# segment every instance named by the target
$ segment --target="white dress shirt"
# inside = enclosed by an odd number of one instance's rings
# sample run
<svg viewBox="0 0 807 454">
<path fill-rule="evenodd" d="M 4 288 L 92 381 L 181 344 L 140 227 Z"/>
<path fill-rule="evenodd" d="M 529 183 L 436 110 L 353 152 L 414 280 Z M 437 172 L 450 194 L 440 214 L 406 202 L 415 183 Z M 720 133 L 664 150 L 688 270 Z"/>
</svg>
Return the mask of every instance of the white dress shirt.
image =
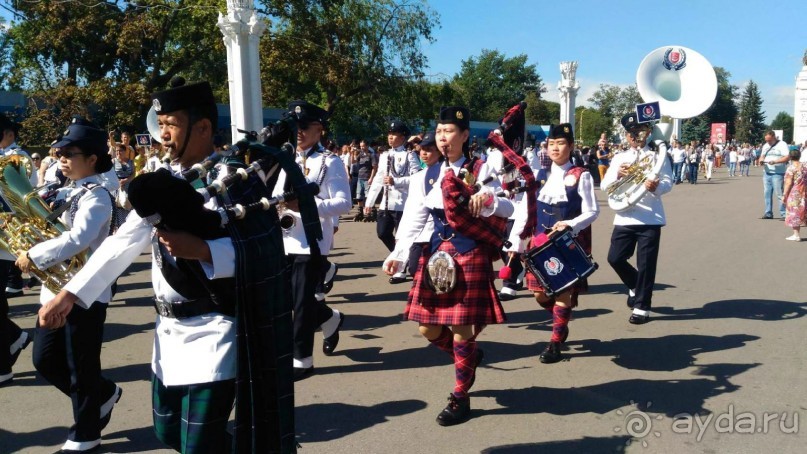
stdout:
<svg viewBox="0 0 807 454">
<path fill-rule="evenodd" d="M 307 158 L 303 159 L 310 149 L 297 153 L 297 161 L 301 166 L 308 182 L 318 182 L 320 190 L 315 199 L 322 228 L 323 237 L 318 243 L 321 253 L 326 256 L 332 248 L 334 232 L 334 218 L 349 212 L 352 206 L 348 176 L 342 161 L 339 157 L 332 154 L 324 154 L 321 149 L 312 153 Z M 280 216 L 289 215 L 295 218 L 294 226 L 283 234 L 285 253 L 292 254 L 311 255 L 310 248 L 306 238 L 300 213 L 292 210 L 286 209 L 279 213 Z M 282 194 L 285 186 L 286 176 L 285 171 L 281 171 L 273 191 L 274 196 Z M 323 164 L 327 167 L 322 169 Z"/>
<path fill-rule="evenodd" d="M 430 242 L 434 231 L 434 227 L 430 209 L 443 209 L 443 194 L 441 188 L 442 180 L 447 168 L 444 164 L 440 163 L 441 168 L 438 178 L 433 182 L 432 190 L 426 193 L 425 180 L 427 176 L 428 169 L 414 175 L 410 181 L 409 194 L 409 199 L 405 207 L 396 235 L 396 244 L 395 248 L 386 259 L 385 263 L 392 260 L 403 262 L 408 260 L 409 251 L 413 243 L 420 242 Z M 514 208 L 512 202 L 506 198 L 494 197 L 491 205 L 482 209 L 480 218 L 478 222 L 486 222 L 482 218 L 494 215 L 507 218 L 512 214 Z M 463 157 L 451 164 L 450 168 L 458 175 L 465 158 Z M 494 195 L 495 191 L 491 186 L 483 186 L 480 192 Z M 479 172 L 481 180 L 483 174 L 490 174 L 486 164 L 483 164 Z"/>
<path fill-rule="evenodd" d="M 669 161 L 666 156 L 662 155 L 657 158 L 664 160 L 658 178 L 660 183 L 654 192 L 646 191 L 642 198 L 633 206 L 615 214 L 614 225 L 666 225 L 666 218 L 661 197 L 672 189 L 672 173 Z M 631 164 L 636 160 L 637 152 L 644 156 L 655 152 L 646 147 L 639 151 L 633 148 L 616 155 L 601 182 L 601 187 L 606 188 L 618 179 L 618 172 L 621 164 Z"/>
<path fill-rule="evenodd" d="M 391 211 L 403 211 L 407 198 L 410 178 L 421 170 L 419 159 L 415 153 L 406 150 L 404 145 L 382 153 L 378 163 L 378 169 L 367 193 L 366 199 L 371 205 L 377 198 L 379 193 L 383 193 L 380 205 L 381 209 L 385 207 Z M 393 178 L 393 185 L 383 185 L 384 176 L 388 175 Z M 388 167 L 391 159 L 393 168 Z"/>
<path fill-rule="evenodd" d="M 582 172 L 577 183 L 577 191 L 581 198 L 581 214 L 571 219 L 562 221 L 572 228 L 572 233 L 575 237 L 579 232 L 592 224 L 597 218 L 599 214 L 599 208 L 594 191 L 594 183 L 590 172 Z M 566 179 L 566 172 L 573 167 L 571 161 L 562 165 L 552 164 L 548 172 L 547 179 L 538 192 L 536 198 L 542 202 L 552 205 L 569 201 L 566 192 L 566 185 L 575 183 L 570 179 Z M 516 205 L 516 213 L 514 217 L 514 224 L 509 239 L 513 245 L 505 251 L 520 252 L 525 251 L 529 239 L 521 240 L 520 236 L 524 229 L 528 218 L 527 203 L 526 199 Z M 535 228 L 541 232 L 544 227 L 539 225 Z M 550 229 L 553 226 L 545 226 Z"/>
<path fill-rule="evenodd" d="M 30 259 L 38 269 L 43 270 L 72 257 L 83 251 L 88 250 L 90 254 L 98 248 L 108 236 L 113 211 L 112 198 L 109 192 L 101 185 L 102 181 L 99 175 L 94 175 L 75 181 L 75 187 L 60 189 L 56 198 L 72 205 L 75 197 L 79 197 L 77 209 L 73 218 L 70 207 L 62 213 L 60 219 L 69 229 L 57 237 L 34 246 L 28 252 Z M 111 285 L 106 287 L 94 301 L 107 304 L 111 299 Z M 50 290 L 43 286 L 40 295 L 40 302 L 44 304 L 55 296 Z M 86 188 L 84 184 L 97 185 L 91 189 Z M 94 302 L 90 302 L 81 306 L 88 307 Z"/>
<path fill-rule="evenodd" d="M 176 319 L 156 315 L 155 335 L 152 368 L 157 377 L 167 386 L 185 385 L 218 381 L 234 378 L 236 370 L 235 331 L 235 321 L 233 317 L 213 313 L 181 319 Z M 151 243 L 154 227 L 132 210 L 124 223 L 113 236 L 108 237 L 93 254 L 82 269 L 64 288 L 79 298 L 78 304 L 86 308 L 101 295 Z M 231 239 L 227 237 L 208 241 L 213 263 L 202 263 L 202 267 L 209 279 L 232 277 L 235 273 L 235 252 Z M 179 302 L 187 300 L 169 285 L 152 255 L 152 283 L 156 297 L 164 301 Z M 209 208 L 216 209 L 217 203 L 215 197 L 204 205 Z M 179 175 L 179 168 L 171 168 L 175 175 Z"/>
</svg>

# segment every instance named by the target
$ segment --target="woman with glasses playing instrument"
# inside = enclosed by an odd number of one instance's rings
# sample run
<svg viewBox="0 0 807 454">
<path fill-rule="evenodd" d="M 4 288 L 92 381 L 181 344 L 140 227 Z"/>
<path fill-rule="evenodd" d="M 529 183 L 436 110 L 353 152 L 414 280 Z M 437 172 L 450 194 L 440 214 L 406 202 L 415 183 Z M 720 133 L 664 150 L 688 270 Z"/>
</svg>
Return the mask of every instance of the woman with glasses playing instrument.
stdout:
<svg viewBox="0 0 807 454">
<path fill-rule="evenodd" d="M 108 286 L 95 301 L 87 301 L 73 309 L 57 329 L 42 328 L 38 319 L 33 355 L 34 366 L 43 377 L 72 400 L 74 421 L 61 452 L 86 452 L 94 449 L 101 443 L 101 432 L 109 422 L 112 409 L 122 392 L 116 384 L 102 376 L 100 357 L 107 306 L 113 295 Z M 93 251 L 109 236 L 113 210 L 113 197 L 103 186 L 100 174 L 112 169 L 112 161 L 107 151 L 105 131 L 83 119 L 77 118 L 68 126 L 67 133 L 54 144 L 62 173 L 74 183 L 73 187 L 59 190 L 56 200 L 63 200 L 67 206 L 60 218 L 69 229 L 57 237 L 37 244 L 28 251 L 18 251 L 17 266 L 27 273 L 33 265 L 40 270 L 44 270 L 85 250 Z M 43 285 L 39 302 L 43 304 L 55 297 L 50 290 Z"/>
</svg>

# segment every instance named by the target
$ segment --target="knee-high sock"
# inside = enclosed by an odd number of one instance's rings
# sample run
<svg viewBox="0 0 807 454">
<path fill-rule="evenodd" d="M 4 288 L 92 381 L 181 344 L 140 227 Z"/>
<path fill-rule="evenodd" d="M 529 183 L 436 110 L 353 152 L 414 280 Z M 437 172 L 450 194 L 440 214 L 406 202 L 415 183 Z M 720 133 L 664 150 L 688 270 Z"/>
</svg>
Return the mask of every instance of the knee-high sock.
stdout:
<svg viewBox="0 0 807 454">
<path fill-rule="evenodd" d="M 551 338 L 551 342 L 561 342 L 565 336 L 568 329 L 567 326 L 570 319 L 572 308 L 556 305 L 553 310 L 553 329 Z"/>
<path fill-rule="evenodd" d="M 455 383 L 454 396 L 461 398 L 467 397 L 468 392 L 474 380 L 477 358 L 477 346 L 475 340 L 467 340 L 454 343 Z"/>
<path fill-rule="evenodd" d="M 443 325 L 440 335 L 436 338 L 428 341 L 433 345 L 443 351 L 449 354 L 453 357 L 454 355 L 454 347 L 453 334 L 451 330 L 447 327 Z"/>
<path fill-rule="evenodd" d="M 544 302 L 537 301 L 540 306 L 546 310 L 551 313 L 553 313 L 553 308 L 555 305 L 555 298 L 551 297 L 548 301 Z"/>
</svg>

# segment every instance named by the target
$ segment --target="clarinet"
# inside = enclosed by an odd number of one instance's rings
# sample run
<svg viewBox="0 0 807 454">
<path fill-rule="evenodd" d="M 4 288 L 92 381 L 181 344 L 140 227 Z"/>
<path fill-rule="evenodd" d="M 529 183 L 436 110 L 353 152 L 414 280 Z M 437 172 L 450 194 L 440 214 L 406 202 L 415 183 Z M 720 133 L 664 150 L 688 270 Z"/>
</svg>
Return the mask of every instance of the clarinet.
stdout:
<svg viewBox="0 0 807 454">
<path fill-rule="evenodd" d="M 386 173 L 385 177 L 389 177 L 391 174 L 391 169 L 393 165 L 394 161 L 393 153 L 393 149 L 390 149 L 387 153 L 387 166 Z M 389 204 L 389 200 L 390 192 L 389 185 L 385 184 L 384 186 L 385 194 L 385 202 L 384 211 L 388 211 Z"/>
</svg>

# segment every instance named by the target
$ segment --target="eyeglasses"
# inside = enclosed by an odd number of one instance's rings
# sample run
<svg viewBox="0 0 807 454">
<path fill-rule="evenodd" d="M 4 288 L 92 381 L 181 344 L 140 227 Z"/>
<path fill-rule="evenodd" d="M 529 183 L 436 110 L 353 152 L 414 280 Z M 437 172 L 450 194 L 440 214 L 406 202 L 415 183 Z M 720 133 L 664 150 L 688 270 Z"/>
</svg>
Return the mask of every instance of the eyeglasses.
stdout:
<svg viewBox="0 0 807 454">
<path fill-rule="evenodd" d="M 41 158 L 39 157 L 32 157 L 32 160 L 37 161 L 37 160 L 41 160 Z"/>
<path fill-rule="evenodd" d="M 85 155 L 87 154 L 79 151 L 64 150 L 60 150 L 56 152 L 56 157 L 61 158 L 63 157 L 69 159 L 77 155 Z"/>
</svg>

